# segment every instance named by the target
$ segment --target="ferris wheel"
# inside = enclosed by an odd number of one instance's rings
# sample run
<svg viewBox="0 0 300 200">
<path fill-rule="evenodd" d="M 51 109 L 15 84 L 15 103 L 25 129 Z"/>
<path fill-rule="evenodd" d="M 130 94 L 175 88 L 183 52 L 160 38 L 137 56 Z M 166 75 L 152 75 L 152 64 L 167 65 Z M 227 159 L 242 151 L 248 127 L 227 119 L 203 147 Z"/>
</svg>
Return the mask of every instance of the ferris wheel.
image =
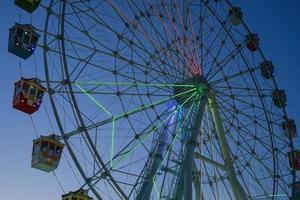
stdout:
<svg viewBox="0 0 300 200">
<path fill-rule="evenodd" d="M 241 8 L 235 7 L 227 0 L 76 0 L 16 1 L 16 5 L 31 13 L 37 8 L 46 10 L 45 27 L 35 27 L 30 24 L 17 24 L 10 29 L 9 51 L 21 58 L 26 59 L 39 49 L 43 52 L 45 80 L 38 78 L 23 78 L 15 83 L 14 108 L 29 114 L 36 112 L 42 103 L 43 95 L 47 92 L 60 133 L 42 136 L 34 140 L 32 167 L 49 172 L 57 168 L 65 145 L 83 179 L 81 187 L 61 196 L 63 200 L 77 198 L 82 200 L 97 199 L 125 199 L 148 200 L 153 199 L 178 200 L 277 199 L 299 199 L 299 185 L 296 170 L 300 170 L 300 152 L 293 147 L 293 140 L 296 136 L 295 120 L 289 118 L 285 109 L 287 102 L 285 91 L 278 86 L 275 80 L 275 68 L 272 61 L 266 59 L 261 50 L 258 34 L 251 32 L 244 22 Z"/>
</svg>

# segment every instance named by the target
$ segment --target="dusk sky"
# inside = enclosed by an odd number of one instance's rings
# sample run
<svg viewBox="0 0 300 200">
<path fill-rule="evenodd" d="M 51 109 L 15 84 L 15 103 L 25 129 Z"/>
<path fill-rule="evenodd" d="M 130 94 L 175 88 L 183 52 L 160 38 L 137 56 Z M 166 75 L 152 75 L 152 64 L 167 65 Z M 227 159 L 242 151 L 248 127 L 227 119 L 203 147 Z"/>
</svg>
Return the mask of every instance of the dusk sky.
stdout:
<svg viewBox="0 0 300 200">
<path fill-rule="evenodd" d="M 0 199 L 4 199 L 17 200 L 21 199 L 30 200 L 58 200 L 63 192 L 52 174 L 43 173 L 30 167 L 32 147 L 32 140 L 36 137 L 34 131 L 33 125 L 29 116 L 12 108 L 12 98 L 14 87 L 14 83 L 20 79 L 19 64 L 19 59 L 15 56 L 7 52 L 8 34 L 8 30 L 14 23 L 19 21 L 20 9 L 16 7 L 12 1 L 2 0 L 0 4 L 1 31 L 0 34 L 0 56 L 2 60 L 0 70 L 0 83 L 2 91 L 0 97 L 0 123 L 1 129 L 0 134 L 1 138 L 0 143 Z M 300 107 L 298 104 L 300 97 L 300 17 L 299 13 L 300 9 L 300 1 L 296 0 L 231 0 L 232 4 L 241 7 L 244 15 L 244 20 L 252 32 L 257 32 L 261 41 L 260 46 L 263 52 L 267 58 L 273 61 L 275 68 L 275 76 L 279 87 L 286 90 L 288 101 L 288 105 L 287 109 L 289 117 L 295 119 L 300 131 Z M 77 189 L 78 185 L 75 178 L 71 172 L 65 157 L 62 157 L 62 161 L 56 173 L 66 192 Z M 33 117 L 39 135 L 52 133 L 52 129 L 43 106 Z M 29 76 L 33 76 L 35 72 L 35 63 L 32 57 L 24 62 L 22 59 L 22 73 Z M 43 29 L 45 14 L 43 9 L 39 8 L 32 16 L 33 22 L 39 29 Z M 38 74 L 44 79 L 44 71 L 42 57 L 42 50 L 38 48 L 36 54 L 36 63 Z M 27 13 L 21 12 L 22 22 L 30 22 L 30 17 Z M 295 139 L 296 147 L 300 148 L 299 138 Z M 47 108 L 51 116 L 52 110 L 48 103 Z M 48 99 L 47 94 L 45 97 L 47 105 Z M 56 122 L 52 122 L 56 129 Z"/>
</svg>

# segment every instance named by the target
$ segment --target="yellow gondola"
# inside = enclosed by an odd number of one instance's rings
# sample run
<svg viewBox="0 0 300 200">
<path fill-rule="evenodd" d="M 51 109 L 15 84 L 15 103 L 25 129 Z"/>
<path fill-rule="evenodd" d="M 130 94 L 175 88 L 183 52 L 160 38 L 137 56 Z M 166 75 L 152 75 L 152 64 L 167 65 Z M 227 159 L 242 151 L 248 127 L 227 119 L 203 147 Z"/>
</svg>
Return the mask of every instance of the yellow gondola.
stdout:
<svg viewBox="0 0 300 200">
<path fill-rule="evenodd" d="M 70 192 L 67 194 L 62 195 L 62 200 L 93 200 L 93 198 L 92 198 L 89 196 L 88 196 L 86 191 L 82 189 L 79 190 L 74 192 Z"/>
<path fill-rule="evenodd" d="M 285 90 L 279 89 L 275 89 L 272 94 L 272 97 L 274 105 L 279 108 L 282 108 L 287 106 L 287 98 L 285 92 Z"/>
<path fill-rule="evenodd" d="M 33 141 L 33 145 L 32 160 L 31 164 L 32 168 L 35 168 L 46 172 L 50 172 L 56 169 L 58 166 L 61 156 L 64 145 L 64 144 L 60 142 L 57 138 L 57 136 L 53 134 L 54 135 L 46 136 L 41 136 Z"/>
</svg>

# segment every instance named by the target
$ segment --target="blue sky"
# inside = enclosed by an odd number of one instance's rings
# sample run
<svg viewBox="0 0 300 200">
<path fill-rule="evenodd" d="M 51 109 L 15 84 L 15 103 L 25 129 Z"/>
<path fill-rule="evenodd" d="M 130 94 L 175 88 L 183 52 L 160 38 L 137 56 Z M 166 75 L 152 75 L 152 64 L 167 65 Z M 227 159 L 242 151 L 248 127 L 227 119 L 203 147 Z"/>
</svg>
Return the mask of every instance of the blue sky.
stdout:
<svg viewBox="0 0 300 200">
<path fill-rule="evenodd" d="M 35 137 L 33 127 L 28 116 L 12 109 L 13 83 L 20 78 L 18 63 L 18 59 L 13 55 L 7 52 L 8 29 L 19 19 L 19 9 L 14 6 L 13 1 L 1 1 L 0 8 L 1 27 L 0 38 L 0 55 L 1 59 L 0 76 L 1 93 L 0 98 L 0 121 L 1 129 L 0 134 L 1 138 L 0 153 L 1 151 L 0 170 L 0 189 L 1 199 L 7 199 L 16 200 L 20 199 L 41 200 L 59 199 L 62 192 L 53 175 L 44 173 L 30 168 L 32 140 Z M 259 34 L 262 49 L 267 58 L 274 62 L 276 79 L 280 87 L 286 90 L 288 97 L 288 106 L 287 110 L 290 117 L 295 119 L 300 130 L 300 107 L 297 102 L 300 97 L 299 87 L 300 85 L 300 69 L 299 65 L 300 61 L 300 17 L 299 13 L 300 7 L 300 1 L 296 0 L 289 0 L 285 1 L 279 0 L 233 0 L 233 4 L 241 7 L 244 14 L 244 19 L 250 30 Z M 75 179 L 68 171 L 67 163 L 63 161 L 57 173 L 66 190 L 75 186 Z M 38 130 L 46 134 L 51 131 L 48 120 L 44 112 L 34 115 L 35 121 L 39 122 L 38 126 Z M 34 74 L 34 63 L 32 58 L 22 64 L 23 70 L 32 75 Z M 42 28 L 41 24 L 44 16 L 40 8 L 33 17 L 42 17 L 41 21 L 33 18 L 33 22 L 36 22 Z M 37 65 L 39 74 L 43 74 L 43 63 L 39 59 L 40 53 L 37 52 Z M 22 16 L 25 16 L 24 21 L 29 21 L 30 17 L 23 11 Z M 296 145 L 300 147 L 298 140 Z"/>
</svg>

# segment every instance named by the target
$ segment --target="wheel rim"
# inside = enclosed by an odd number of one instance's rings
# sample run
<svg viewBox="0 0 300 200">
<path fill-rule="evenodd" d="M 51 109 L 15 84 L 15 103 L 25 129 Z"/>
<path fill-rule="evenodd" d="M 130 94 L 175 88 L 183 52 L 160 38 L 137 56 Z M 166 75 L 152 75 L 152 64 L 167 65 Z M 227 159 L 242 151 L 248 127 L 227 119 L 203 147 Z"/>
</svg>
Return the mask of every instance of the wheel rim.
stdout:
<svg viewBox="0 0 300 200">
<path fill-rule="evenodd" d="M 294 181 L 287 162 L 286 154 L 292 147 L 292 142 L 284 138 L 279 122 L 286 116 L 286 111 L 273 108 L 270 94 L 277 86 L 274 78 L 271 83 L 260 78 L 258 64 L 266 59 L 261 52 L 248 53 L 242 36 L 249 32 L 244 24 L 238 28 L 229 25 L 225 17 L 225 13 L 231 5 L 227 2 L 193 4 L 192 0 L 189 5 L 191 10 L 198 7 L 203 9 L 198 16 L 191 11 L 190 17 L 205 17 L 194 21 L 203 25 L 209 32 L 200 34 L 197 41 L 194 31 L 187 29 L 181 36 L 187 34 L 195 44 L 184 48 L 183 41 L 178 40 L 158 42 L 160 37 L 150 37 L 150 33 L 160 34 L 164 32 L 166 38 L 172 38 L 172 33 L 166 33 L 167 27 L 171 30 L 174 26 L 182 29 L 179 15 L 184 9 L 178 5 L 174 8 L 168 4 L 150 6 L 148 1 L 135 5 L 130 1 L 122 8 L 118 2 L 104 1 L 98 4 L 105 8 L 99 17 L 92 10 L 82 14 L 82 8 L 94 7 L 93 2 L 73 4 L 65 2 L 66 11 L 57 14 L 65 13 L 63 42 L 57 37 L 57 44 L 65 43 L 65 49 L 50 44 L 52 34 L 46 33 L 44 46 L 50 47 L 49 51 L 44 53 L 47 61 L 52 56 L 66 62 L 55 66 L 63 71 L 51 77 L 48 73 L 48 89 L 60 89 L 52 93 L 52 105 L 57 111 L 63 107 L 59 102 L 68 102 L 71 106 L 63 108 L 74 115 L 67 117 L 75 123 L 73 128 L 61 128 L 63 135 L 70 135 L 64 138 L 68 148 L 78 160 L 77 167 L 81 168 L 86 177 L 85 181 L 88 182 L 95 171 L 99 171 L 102 176 L 98 179 L 92 180 L 89 188 L 104 199 L 114 193 L 121 198 L 134 198 L 141 186 L 136 183 L 144 178 L 146 163 L 151 163 L 148 155 L 152 153 L 157 137 L 152 136 L 161 133 L 161 127 L 174 112 L 170 108 L 176 101 L 168 96 L 173 94 L 174 85 L 183 82 L 196 73 L 203 73 L 210 85 L 216 93 L 226 133 L 235 162 L 235 170 L 244 188 L 249 187 L 246 191 L 252 198 L 269 197 L 275 198 L 279 194 L 290 195 L 289 184 Z M 204 198 L 219 199 L 218 193 L 224 190 L 225 198 L 232 199 L 232 192 L 226 180 L 226 174 L 201 161 L 197 165 L 201 173 L 201 184 Z M 214 132 L 210 113 L 207 109 L 202 124 L 202 134 L 197 151 L 214 160 L 222 161 L 219 147 Z M 162 173 L 156 181 L 156 188 L 165 185 L 159 192 L 152 190 L 153 195 L 173 196 L 177 177 L 167 172 Z M 139 167 L 127 161 L 119 161 L 123 168 L 113 162 L 112 165 L 117 169 L 111 169 L 111 163 L 113 157 L 121 153 L 117 151 L 127 146 L 123 144 L 139 144 L 137 148 L 133 148 L 129 157 L 140 162 Z M 176 106 L 177 127 L 181 113 L 194 115 L 195 110 Z M 92 27 L 86 32 L 76 32 L 81 24 L 80 17 Z M 175 159 L 180 159 L 179 152 L 171 152 L 163 166 Z M 155 131 L 140 144 L 140 137 L 148 132 L 154 126 Z M 176 140 L 173 148 L 183 149 L 184 144 Z M 103 165 L 107 168 L 111 177 L 110 181 L 105 180 L 108 174 L 103 171 Z M 106 143 L 108 147 L 99 147 L 99 138 Z M 208 47 L 215 39 L 219 43 L 205 49 L 206 39 Z M 94 39 L 99 34 L 105 38 L 101 41 Z M 61 125 L 62 116 L 57 112 L 57 119 Z M 53 0 L 53 12 L 59 3 Z M 184 126 L 188 126 L 193 120 L 185 120 Z M 115 137 L 126 134 L 130 135 L 122 139 Z M 175 25 L 170 22 L 171 16 L 175 17 Z M 202 52 L 197 58 L 193 50 Z M 99 127 L 104 132 L 102 136 L 98 135 Z M 131 173 L 135 166 L 139 174 Z M 104 14 L 110 14 L 110 17 L 123 16 L 110 19 Z M 98 19 L 93 27 L 90 21 Z M 123 13 L 133 15 L 127 19 Z M 82 149 L 75 149 L 77 145 L 83 145 Z M 54 55 L 62 52 L 63 58 Z M 127 130 L 122 130 L 117 126 L 123 126 Z M 48 62 L 44 64 L 49 72 Z M 86 167 L 88 161 L 93 167 Z M 130 115 L 135 109 L 140 111 Z M 110 20 L 116 23 L 109 26 Z M 183 59 L 185 50 L 188 55 Z M 68 14 L 72 9 L 75 14 Z M 235 68 L 227 67 L 236 64 Z M 77 77 L 77 73 L 85 72 Z M 94 114 L 88 114 L 97 109 Z M 171 12 L 176 13 L 168 17 Z M 88 44 L 87 39 L 93 41 Z M 106 188 L 106 192 L 99 188 Z M 106 30 L 97 30 L 101 27 Z M 105 165 L 100 164 L 101 159 Z M 175 167 L 175 172 L 180 169 Z M 201 34 L 203 46 L 201 46 Z M 105 114 L 99 115 L 100 111 Z M 102 76 L 97 76 L 97 72 Z"/>
</svg>

